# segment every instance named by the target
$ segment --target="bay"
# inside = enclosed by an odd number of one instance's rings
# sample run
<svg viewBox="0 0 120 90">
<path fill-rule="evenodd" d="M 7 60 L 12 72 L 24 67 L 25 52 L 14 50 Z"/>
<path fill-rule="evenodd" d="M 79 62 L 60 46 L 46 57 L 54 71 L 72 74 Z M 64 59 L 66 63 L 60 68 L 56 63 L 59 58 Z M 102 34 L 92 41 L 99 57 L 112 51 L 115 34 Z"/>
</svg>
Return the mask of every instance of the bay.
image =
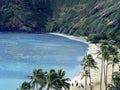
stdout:
<svg viewBox="0 0 120 90">
<path fill-rule="evenodd" d="M 38 68 L 36 69 L 41 68 L 45 71 L 47 71 L 51 69 L 63 69 L 66 73 L 66 77 L 72 78 L 79 73 L 80 69 L 81 69 L 80 62 L 85 54 L 87 50 L 88 46 L 85 44 L 84 43 L 68 39 L 67 38 L 49 34 L 36 34 L 18 33 L 0 33 L 0 90 L 16 90 L 23 81 L 27 80 L 27 76 L 32 74 L 33 69 Z"/>
</svg>

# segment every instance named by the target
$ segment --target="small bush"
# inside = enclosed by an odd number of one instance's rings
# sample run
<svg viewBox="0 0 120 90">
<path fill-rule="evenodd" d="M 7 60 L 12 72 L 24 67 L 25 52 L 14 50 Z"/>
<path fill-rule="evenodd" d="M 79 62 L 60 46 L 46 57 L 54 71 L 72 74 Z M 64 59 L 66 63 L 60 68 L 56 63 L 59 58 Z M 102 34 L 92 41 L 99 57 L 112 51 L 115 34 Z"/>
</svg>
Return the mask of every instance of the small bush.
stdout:
<svg viewBox="0 0 120 90">
<path fill-rule="evenodd" d="M 93 43 L 98 43 L 101 38 L 101 36 L 97 34 L 90 34 L 88 37 L 87 41 L 91 41 Z"/>
</svg>

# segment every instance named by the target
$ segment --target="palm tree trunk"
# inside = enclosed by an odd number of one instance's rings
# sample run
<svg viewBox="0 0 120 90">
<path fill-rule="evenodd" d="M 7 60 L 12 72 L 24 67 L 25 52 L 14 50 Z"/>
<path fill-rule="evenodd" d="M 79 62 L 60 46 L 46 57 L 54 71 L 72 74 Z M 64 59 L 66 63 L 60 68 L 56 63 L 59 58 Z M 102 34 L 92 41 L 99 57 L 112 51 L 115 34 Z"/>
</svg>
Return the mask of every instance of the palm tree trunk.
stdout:
<svg viewBox="0 0 120 90">
<path fill-rule="evenodd" d="M 113 81 L 112 78 L 114 71 L 114 64 L 112 65 L 112 69 L 111 80 L 111 85 Z"/>
<path fill-rule="evenodd" d="M 90 90 L 92 90 L 91 80 L 91 76 L 90 69 L 89 67 L 89 73 L 90 77 L 89 75 L 90 82 L 89 86 L 90 84 Z"/>
<path fill-rule="evenodd" d="M 87 76 L 85 76 L 85 90 L 87 90 Z"/>
<path fill-rule="evenodd" d="M 105 90 L 107 90 L 107 78 L 108 66 L 108 60 L 107 63 L 106 67 L 106 71 L 105 75 L 106 73 L 105 80 L 106 78 L 105 83 Z"/>
<path fill-rule="evenodd" d="M 102 59 L 101 61 L 101 72 L 100 85 L 100 90 L 102 90 L 102 86 L 103 76 L 102 78 L 103 74 L 103 65 L 104 63 Z"/>
<path fill-rule="evenodd" d="M 103 63 L 104 67 L 104 84 L 106 81 L 106 63 L 104 59 L 104 65 Z"/>
</svg>

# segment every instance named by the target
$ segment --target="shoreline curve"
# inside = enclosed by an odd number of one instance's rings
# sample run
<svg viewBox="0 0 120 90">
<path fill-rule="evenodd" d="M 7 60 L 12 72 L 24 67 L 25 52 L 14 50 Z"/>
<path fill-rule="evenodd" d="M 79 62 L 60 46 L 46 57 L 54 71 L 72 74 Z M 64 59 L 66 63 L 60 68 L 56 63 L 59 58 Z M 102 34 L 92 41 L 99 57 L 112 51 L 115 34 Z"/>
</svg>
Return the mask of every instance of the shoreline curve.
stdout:
<svg viewBox="0 0 120 90">
<path fill-rule="evenodd" d="M 100 50 L 99 44 L 95 44 L 88 42 L 87 41 L 87 37 L 81 36 L 77 37 L 75 36 L 69 35 L 58 33 L 48 33 L 50 34 L 59 36 L 67 38 L 72 40 L 79 41 L 83 43 L 88 45 L 88 48 L 86 54 L 91 54 L 97 63 L 97 65 L 99 69 L 97 70 L 91 70 L 92 83 L 93 82 L 98 82 L 100 79 L 100 70 L 101 64 L 100 66 L 101 62 L 99 61 L 101 61 L 99 57 L 98 59 L 96 52 L 97 54 L 98 50 Z M 78 71 L 78 75 L 73 78 L 72 77 L 69 83 L 73 86 L 70 87 L 70 90 L 79 90 L 79 87 L 75 85 L 77 81 L 78 85 L 81 84 L 85 85 L 84 82 L 85 84 L 84 79 L 84 77 L 81 81 L 82 73 L 83 72 Z M 89 84 L 89 81 L 88 82 Z"/>
</svg>

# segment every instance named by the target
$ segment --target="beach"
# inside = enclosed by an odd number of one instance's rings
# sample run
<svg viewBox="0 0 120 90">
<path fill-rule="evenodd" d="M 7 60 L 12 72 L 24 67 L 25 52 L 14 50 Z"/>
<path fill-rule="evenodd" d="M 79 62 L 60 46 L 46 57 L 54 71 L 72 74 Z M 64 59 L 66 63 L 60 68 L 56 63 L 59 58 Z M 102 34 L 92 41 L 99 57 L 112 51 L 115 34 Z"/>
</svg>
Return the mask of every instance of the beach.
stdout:
<svg viewBox="0 0 120 90">
<path fill-rule="evenodd" d="M 98 57 L 97 53 L 100 49 L 100 45 L 99 44 L 95 44 L 88 42 L 87 43 L 87 39 L 86 41 L 87 37 L 80 36 L 80 37 L 73 36 L 64 34 L 54 33 L 49 33 L 51 34 L 60 36 L 65 37 L 69 39 L 79 41 L 84 43 L 88 45 L 88 47 L 87 54 L 91 54 L 96 62 L 97 62 L 97 65 L 98 69 L 91 69 L 91 77 L 93 84 L 92 82 L 93 90 L 99 90 L 100 77 L 101 73 L 100 75 L 101 67 L 101 56 Z M 70 90 L 84 90 L 80 87 L 81 83 L 84 87 L 85 84 L 85 82 L 84 78 L 82 79 L 81 80 L 82 74 L 82 70 L 80 74 L 80 71 L 78 71 L 78 75 L 73 78 L 72 77 L 70 83 L 71 85 Z M 108 76 L 108 82 L 111 82 L 111 75 L 112 65 L 109 65 Z M 118 67 L 115 67 L 115 71 L 118 71 Z M 104 90 L 104 81 L 102 87 L 103 89 Z M 88 82 L 89 84 L 89 79 Z M 76 84 L 77 82 L 77 86 Z M 103 78 L 104 80 L 104 77 Z"/>
</svg>

